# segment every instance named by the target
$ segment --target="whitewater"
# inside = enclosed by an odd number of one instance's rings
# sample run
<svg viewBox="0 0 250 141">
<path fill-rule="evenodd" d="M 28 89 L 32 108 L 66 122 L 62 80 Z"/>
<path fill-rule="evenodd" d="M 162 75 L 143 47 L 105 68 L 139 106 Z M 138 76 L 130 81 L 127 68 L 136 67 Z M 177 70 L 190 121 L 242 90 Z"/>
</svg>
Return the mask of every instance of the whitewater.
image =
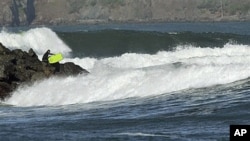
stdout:
<svg viewBox="0 0 250 141">
<path fill-rule="evenodd" d="M 53 52 L 60 52 L 64 54 L 65 58 L 62 62 L 73 62 L 88 70 L 90 74 L 86 76 L 82 75 L 63 77 L 54 77 L 44 80 L 38 81 L 31 85 L 23 85 L 13 92 L 11 97 L 4 101 L 3 104 L 18 106 L 52 106 L 87 103 L 102 101 L 110 101 L 138 97 L 150 97 L 160 95 L 170 95 L 174 92 L 198 88 L 202 88 L 226 84 L 246 79 L 250 76 L 250 49 L 249 45 L 245 45 L 228 43 L 222 47 L 207 47 L 203 48 L 191 45 L 178 45 L 174 51 L 159 51 L 155 54 L 131 53 L 126 53 L 118 56 L 102 58 L 84 57 L 71 57 L 72 51 L 71 47 L 67 45 L 59 38 L 55 32 L 48 28 L 44 27 L 31 29 L 20 33 L 13 33 L 6 31 L 0 32 L 0 41 L 6 46 L 11 49 L 21 49 L 26 51 L 31 48 L 41 57 L 44 52 L 49 49 Z"/>
<path fill-rule="evenodd" d="M 250 41 L 249 22 L 227 22 L 225 23 L 172 23 L 91 25 L 4 28 L 0 32 L 0 42 L 11 50 L 18 49 L 26 51 L 32 48 L 40 59 L 49 48 L 52 53 L 62 53 L 64 57 L 61 63 L 72 62 L 91 72 L 87 75 L 65 76 L 56 76 L 34 82 L 30 84 L 23 84 L 14 91 L 9 98 L 0 101 L 0 140 L 23 140 L 28 141 L 39 140 L 108 140 L 132 140 L 139 141 L 152 140 L 185 141 L 206 141 L 229 140 L 229 125 L 250 125 L 250 114 L 249 110 L 250 104 Z"/>
</svg>

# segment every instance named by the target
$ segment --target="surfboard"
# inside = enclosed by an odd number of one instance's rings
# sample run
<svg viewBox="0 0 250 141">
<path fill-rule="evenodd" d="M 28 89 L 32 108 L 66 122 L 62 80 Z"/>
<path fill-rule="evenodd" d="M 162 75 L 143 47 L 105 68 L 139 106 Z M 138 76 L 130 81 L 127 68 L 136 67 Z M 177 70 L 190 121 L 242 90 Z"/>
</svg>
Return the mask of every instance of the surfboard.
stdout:
<svg viewBox="0 0 250 141">
<path fill-rule="evenodd" d="M 63 60 L 63 55 L 60 53 L 52 55 L 48 58 L 50 64 L 56 63 L 62 60 Z"/>
</svg>

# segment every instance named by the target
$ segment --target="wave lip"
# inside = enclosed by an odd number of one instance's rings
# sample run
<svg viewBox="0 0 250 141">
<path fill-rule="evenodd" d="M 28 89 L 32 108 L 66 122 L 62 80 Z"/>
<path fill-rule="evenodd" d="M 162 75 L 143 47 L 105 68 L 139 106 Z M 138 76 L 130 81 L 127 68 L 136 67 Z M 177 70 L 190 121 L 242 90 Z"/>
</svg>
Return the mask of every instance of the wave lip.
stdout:
<svg viewBox="0 0 250 141">
<path fill-rule="evenodd" d="M 30 29 L 30 30 L 18 33 L 13 33 L 6 31 L 2 30 L 0 33 L 0 42 L 4 45 L 10 49 L 21 49 L 25 51 L 27 51 L 31 48 L 39 55 L 41 55 L 49 49 L 53 52 L 60 52 L 66 55 L 70 55 L 68 54 L 72 51 L 57 35 L 57 34 L 50 29 L 45 27 L 41 27 L 43 28 L 38 28 Z"/>
<path fill-rule="evenodd" d="M 207 47 L 212 48 L 223 47 L 226 43 L 245 44 L 250 44 L 250 35 L 238 34 L 234 33 L 212 32 L 197 32 L 190 30 L 193 32 L 187 31 L 171 32 L 149 31 L 127 30 L 117 30 L 108 29 L 104 30 L 98 30 L 86 32 L 58 32 L 59 36 L 72 47 L 75 56 L 88 57 L 109 57 L 120 56 L 123 54 L 128 53 L 154 54 L 160 51 L 175 51 L 176 46 L 182 46 L 191 45 L 197 47 L 205 48 Z"/>
</svg>

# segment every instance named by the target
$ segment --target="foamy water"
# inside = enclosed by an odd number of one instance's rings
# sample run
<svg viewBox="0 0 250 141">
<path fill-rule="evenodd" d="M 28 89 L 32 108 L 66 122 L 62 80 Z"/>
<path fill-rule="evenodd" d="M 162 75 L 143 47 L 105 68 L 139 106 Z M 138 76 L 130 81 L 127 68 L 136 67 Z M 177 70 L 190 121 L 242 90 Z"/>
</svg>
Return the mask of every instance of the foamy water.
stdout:
<svg viewBox="0 0 250 141">
<path fill-rule="evenodd" d="M 72 50 L 56 35 L 57 34 L 50 29 L 48 28 L 43 27 L 45 28 L 37 28 L 31 29 L 25 32 L 16 33 L 12 33 L 5 31 L 4 30 L 0 32 L 0 42 L 4 45 L 10 49 L 21 49 L 25 51 L 27 51 L 31 48 L 39 55 L 41 55 L 47 51 L 49 48 L 51 51 L 52 52 L 60 52 L 64 54 L 65 55 L 69 55 L 69 54 Z"/>
<path fill-rule="evenodd" d="M 54 77 L 36 82 L 29 86 L 23 86 L 17 89 L 4 103 L 19 106 L 62 105 L 93 102 L 98 101 L 106 101 L 122 99 L 133 97 L 143 97 L 160 95 L 186 89 L 207 87 L 220 84 L 225 84 L 248 78 L 250 75 L 250 50 L 248 45 L 239 45 L 227 44 L 222 48 L 202 48 L 191 46 L 179 46 L 175 51 L 171 52 L 162 51 L 152 55 L 146 54 L 127 53 L 120 56 L 100 59 L 92 58 L 73 58 L 67 57 L 61 62 L 74 62 L 91 72 L 86 76 L 82 75 L 65 77 Z M 55 52 L 60 52 L 69 53 L 71 50 L 53 31 L 47 28 L 38 28 L 27 31 L 21 34 L 1 32 L 0 37 L 0 42 L 12 49 L 19 48 L 25 50 L 32 48 L 40 55 L 48 49 L 50 49 Z"/>
</svg>

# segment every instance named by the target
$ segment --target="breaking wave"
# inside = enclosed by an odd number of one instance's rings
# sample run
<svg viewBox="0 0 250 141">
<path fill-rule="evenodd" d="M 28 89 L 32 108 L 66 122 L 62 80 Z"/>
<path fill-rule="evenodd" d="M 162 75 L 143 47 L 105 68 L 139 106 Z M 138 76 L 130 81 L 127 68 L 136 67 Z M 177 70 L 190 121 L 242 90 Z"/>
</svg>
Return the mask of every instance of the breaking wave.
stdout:
<svg viewBox="0 0 250 141">
<path fill-rule="evenodd" d="M 23 85 L 13 92 L 12 96 L 3 103 L 19 106 L 62 105 L 81 103 L 86 103 L 100 101 L 109 101 L 134 97 L 141 97 L 154 96 L 192 88 L 197 88 L 208 87 L 220 84 L 225 84 L 248 78 L 250 75 L 250 49 L 248 45 L 232 44 L 228 43 L 221 47 L 200 47 L 193 45 L 176 45 L 174 50 L 159 51 L 153 54 L 147 53 L 128 52 L 120 55 L 107 57 L 74 57 L 66 56 L 62 62 L 73 62 L 90 71 L 90 74 L 86 76 L 82 75 L 63 77 L 54 77 L 44 80 L 38 81 L 31 85 Z M 36 28 L 20 33 L 10 33 L 3 30 L 0 34 L 0 41 L 6 46 L 11 49 L 16 49 L 29 50 L 31 47 L 40 57 L 48 48 L 55 52 L 61 52 L 68 55 L 72 50 L 55 32 L 48 28 Z"/>
<path fill-rule="evenodd" d="M 4 45 L 10 49 L 21 49 L 25 51 L 27 51 L 31 48 L 39 55 L 41 55 L 47 51 L 49 49 L 53 52 L 60 52 L 67 56 L 69 55 L 72 50 L 58 37 L 56 33 L 51 30 L 51 29 L 45 27 L 43 28 L 38 28 L 30 29 L 30 30 L 17 33 L 10 32 L 3 30 L 0 33 L 0 42 Z"/>
</svg>

